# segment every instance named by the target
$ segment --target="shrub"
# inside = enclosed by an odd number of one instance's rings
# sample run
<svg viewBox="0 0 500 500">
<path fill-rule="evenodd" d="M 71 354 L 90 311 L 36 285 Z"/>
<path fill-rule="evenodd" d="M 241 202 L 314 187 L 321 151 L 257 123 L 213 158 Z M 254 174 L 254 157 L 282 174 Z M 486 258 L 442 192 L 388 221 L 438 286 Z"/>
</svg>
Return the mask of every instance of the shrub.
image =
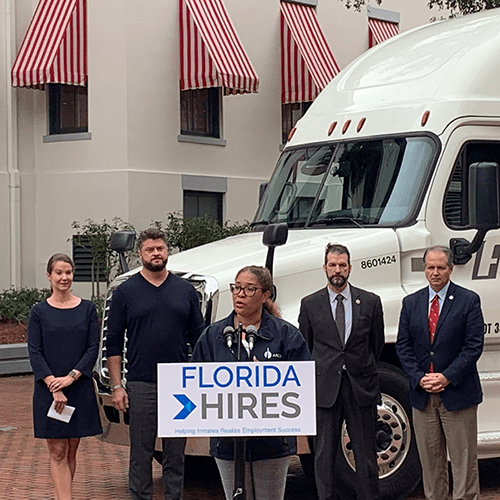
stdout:
<svg viewBox="0 0 500 500">
<path fill-rule="evenodd" d="M 92 293 L 91 298 L 98 310 L 98 314 L 102 314 L 102 309 L 104 302 L 104 297 L 100 285 L 102 276 L 108 286 L 115 275 L 119 274 L 119 270 L 117 266 L 118 259 L 118 255 L 110 249 L 109 244 L 111 236 L 118 230 L 127 229 L 133 229 L 132 225 L 118 217 L 114 217 L 110 223 L 105 220 L 101 222 L 96 222 L 91 219 L 86 219 L 84 223 L 76 221 L 72 222 L 72 227 L 76 234 L 70 238 L 75 244 L 83 247 L 90 251 L 92 255 Z"/>
<path fill-rule="evenodd" d="M 50 290 L 46 288 L 42 289 L 22 287 L 18 289 L 12 287 L 0 293 L 0 319 L 5 320 L 14 320 L 19 322 L 26 321 L 28 318 L 31 307 L 37 303 L 44 300 L 50 296 Z"/>
<path fill-rule="evenodd" d="M 242 223 L 232 223 L 228 220 L 222 225 L 207 216 L 203 217 L 184 218 L 180 212 L 175 212 L 167 214 L 167 221 L 165 225 L 160 221 L 154 221 L 151 225 L 164 230 L 171 248 L 176 248 L 180 251 L 182 251 L 238 234 L 245 233 L 250 230 L 250 224 L 247 220 Z"/>
</svg>

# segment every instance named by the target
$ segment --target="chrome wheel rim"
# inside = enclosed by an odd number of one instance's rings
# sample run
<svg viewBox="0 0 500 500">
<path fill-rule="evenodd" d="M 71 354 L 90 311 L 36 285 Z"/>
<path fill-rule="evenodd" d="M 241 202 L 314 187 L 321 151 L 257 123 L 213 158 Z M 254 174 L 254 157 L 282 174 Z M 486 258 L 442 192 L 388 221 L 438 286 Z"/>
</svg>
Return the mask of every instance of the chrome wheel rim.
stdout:
<svg viewBox="0 0 500 500">
<path fill-rule="evenodd" d="M 406 412 L 399 402 L 391 396 L 386 394 L 382 394 L 382 400 L 381 404 L 377 406 L 377 459 L 379 475 L 379 479 L 383 479 L 393 474 L 404 462 L 409 451 L 411 435 L 410 421 Z M 352 448 L 345 421 L 342 427 L 341 445 L 344 456 L 350 467 L 355 471 L 355 465 L 354 454 Z"/>
</svg>

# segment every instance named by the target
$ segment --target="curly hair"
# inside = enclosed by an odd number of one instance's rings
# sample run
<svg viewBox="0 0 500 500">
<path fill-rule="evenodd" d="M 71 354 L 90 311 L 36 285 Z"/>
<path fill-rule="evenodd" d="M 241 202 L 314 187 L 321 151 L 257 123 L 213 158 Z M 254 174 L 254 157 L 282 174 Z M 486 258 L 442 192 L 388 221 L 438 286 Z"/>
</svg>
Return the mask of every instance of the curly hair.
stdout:
<svg viewBox="0 0 500 500">
<path fill-rule="evenodd" d="M 273 280 L 270 271 L 266 267 L 260 266 L 251 265 L 243 268 L 239 270 L 237 274 L 235 279 L 238 279 L 239 275 L 245 272 L 248 272 L 254 275 L 258 282 L 261 288 L 263 293 L 268 292 L 272 293 L 273 287 Z M 279 309 L 275 302 L 268 298 L 264 303 L 264 308 L 272 315 L 278 317 L 282 317 Z"/>
</svg>

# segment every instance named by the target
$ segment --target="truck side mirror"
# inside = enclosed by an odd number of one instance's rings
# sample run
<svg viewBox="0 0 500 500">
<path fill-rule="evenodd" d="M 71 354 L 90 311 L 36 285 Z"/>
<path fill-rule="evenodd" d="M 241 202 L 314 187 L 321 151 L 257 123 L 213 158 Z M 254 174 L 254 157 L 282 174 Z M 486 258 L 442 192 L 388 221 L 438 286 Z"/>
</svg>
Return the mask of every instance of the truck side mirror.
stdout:
<svg viewBox="0 0 500 500">
<path fill-rule="evenodd" d="M 263 237 L 263 244 L 268 247 L 268 250 L 265 267 L 269 269 L 272 276 L 273 274 L 274 252 L 276 247 L 284 245 L 286 243 L 288 235 L 288 225 L 284 222 L 279 224 L 270 224 L 264 228 Z M 270 297 L 272 301 L 275 301 L 277 296 L 277 291 L 274 285 L 273 286 Z"/>
<path fill-rule="evenodd" d="M 119 260 L 121 269 L 123 273 L 128 272 L 129 268 L 125 258 L 125 252 L 133 250 L 135 244 L 136 234 L 134 230 L 121 230 L 116 232 L 111 236 L 110 243 L 110 248 L 115 251 L 119 254 Z"/>
<path fill-rule="evenodd" d="M 474 253 L 478 251 L 482 244 L 487 231 L 500 228 L 500 168 L 497 163 L 489 162 L 472 163 L 469 168 L 469 182 L 468 203 L 470 227 L 478 230 L 471 243 L 467 240 L 463 238 L 452 238 L 450 241 L 450 247 L 453 253 L 453 260 L 455 264 L 463 265 L 469 261 Z"/>
<path fill-rule="evenodd" d="M 280 223 L 278 224 L 270 224 L 264 228 L 263 237 L 263 244 L 269 248 L 283 245 L 286 243 L 288 235 L 288 225 L 285 223 Z"/>
<path fill-rule="evenodd" d="M 472 164 L 469 169 L 469 216 L 471 226 L 476 229 L 498 229 L 500 226 L 500 195 L 499 191 L 500 183 L 500 166 L 496 163 L 489 163 L 483 162 Z"/>
</svg>

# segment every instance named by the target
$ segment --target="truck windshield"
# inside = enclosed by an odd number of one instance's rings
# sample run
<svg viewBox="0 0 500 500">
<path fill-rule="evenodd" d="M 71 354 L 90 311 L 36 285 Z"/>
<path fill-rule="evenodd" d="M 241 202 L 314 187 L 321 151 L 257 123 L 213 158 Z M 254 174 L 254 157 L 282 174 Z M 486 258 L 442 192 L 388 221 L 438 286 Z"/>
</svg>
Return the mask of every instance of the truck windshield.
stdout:
<svg viewBox="0 0 500 500">
<path fill-rule="evenodd" d="M 422 188 L 430 172 L 437 145 L 431 137 L 392 137 L 375 140 L 337 143 L 309 146 L 285 151 L 279 161 L 254 220 L 254 225 L 285 222 L 291 227 L 311 227 L 325 225 L 342 225 L 349 224 L 357 226 L 372 225 L 392 226 L 407 223 L 416 210 Z"/>
</svg>

